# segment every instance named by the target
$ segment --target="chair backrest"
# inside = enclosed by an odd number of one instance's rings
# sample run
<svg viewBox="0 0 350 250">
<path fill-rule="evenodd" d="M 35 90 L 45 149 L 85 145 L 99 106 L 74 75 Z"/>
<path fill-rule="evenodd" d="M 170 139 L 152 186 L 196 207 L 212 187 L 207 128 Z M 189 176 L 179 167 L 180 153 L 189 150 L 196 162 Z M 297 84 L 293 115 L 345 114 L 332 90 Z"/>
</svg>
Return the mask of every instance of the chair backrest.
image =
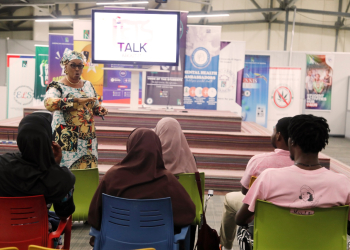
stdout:
<svg viewBox="0 0 350 250">
<path fill-rule="evenodd" d="M 269 202 L 258 200 L 255 207 L 254 226 L 254 250 L 267 250 L 282 249 L 287 250 L 304 249 L 313 250 L 311 249 L 324 250 L 334 249 L 341 250 L 345 250 L 347 246 L 347 226 L 349 206 L 344 206 L 325 208 L 300 209 L 280 207 L 276 206 Z"/>
<path fill-rule="evenodd" d="M 29 245 L 33 244 L 43 246 L 47 246 L 48 236 L 48 219 L 46 203 L 43 195 L 39 196 L 21 197 L 0 197 L 0 247 L 7 247 L 14 246 L 21 250 L 27 250 Z"/>
<path fill-rule="evenodd" d="M 34 245 L 30 245 L 28 248 L 28 250 L 51 250 L 54 248 L 50 248 Z"/>
<path fill-rule="evenodd" d="M 174 235 L 173 215 L 172 211 L 171 198 L 167 198 L 143 200 L 126 199 L 103 194 L 102 209 L 102 215 L 101 234 L 99 250 L 116 249 L 129 249 L 152 248 L 166 250 L 173 249 Z"/>
<path fill-rule="evenodd" d="M 181 184 L 185 189 L 191 198 L 196 207 L 196 216 L 193 223 L 195 225 L 199 225 L 201 220 L 201 216 L 203 213 L 203 207 L 200 198 L 196 181 L 195 174 L 193 173 L 182 173 L 184 174 L 179 174 L 175 175 L 178 179 Z M 201 171 L 200 175 L 202 191 L 202 196 L 204 202 L 204 197 L 205 177 L 205 173 Z"/>
<path fill-rule="evenodd" d="M 71 172 L 76 176 L 75 188 L 73 196 L 75 205 L 76 207 L 75 211 L 72 216 L 72 221 L 87 221 L 89 208 L 91 201 L 99 183 L 99 175 L 98 168 L 90 168 L 92 169 L 73 170 L 72 168 Z"/>
<path fill-rule="evenodd" d="M 0 248 L 0 250 L 18 250 L 18 248 L 16 247 L 8 247 L 4 248 Z"/>
</svg>

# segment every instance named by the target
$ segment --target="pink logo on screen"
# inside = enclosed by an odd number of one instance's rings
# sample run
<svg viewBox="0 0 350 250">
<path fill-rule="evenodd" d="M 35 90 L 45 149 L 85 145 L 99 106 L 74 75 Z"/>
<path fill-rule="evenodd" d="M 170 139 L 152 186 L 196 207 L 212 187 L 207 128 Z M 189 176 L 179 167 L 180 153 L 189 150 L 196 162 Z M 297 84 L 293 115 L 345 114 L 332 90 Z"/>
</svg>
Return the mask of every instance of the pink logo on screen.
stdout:
<svg viewBox="0 0 350 250">
<path fill-rule="evenodd" d="M 121 19 L 120 15 L 119 17 L 118 15 L 117 18 L 113 19 L 113 27 L 115 28 L 120 27 L 120 29 L 123 29 L 123 25 Z"/>
<path fill-rule="evenodd" d="M 116 44 L 118 44 L 120 48 L 120 52 L 147 52 L 146 48 L 147 43 L 123 43 L 119 42 Z"/>
</svg>

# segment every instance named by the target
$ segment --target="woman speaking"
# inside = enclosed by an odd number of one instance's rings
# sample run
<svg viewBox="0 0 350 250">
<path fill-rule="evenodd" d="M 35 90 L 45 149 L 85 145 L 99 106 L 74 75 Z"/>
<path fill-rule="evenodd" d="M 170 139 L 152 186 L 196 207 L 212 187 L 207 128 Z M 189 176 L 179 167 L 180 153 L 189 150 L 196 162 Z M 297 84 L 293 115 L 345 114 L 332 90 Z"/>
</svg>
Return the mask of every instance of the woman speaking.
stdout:
<svg viewBox="0 0 350 250">
<path fill-rule="evenodd" d="M 98 115 L 102 116 L 107 115 L 108 110 L 100 106 L 95 89 L 89 81 L 83 81 L 80 77 L 84 67 L 85 57 L 80 53 L 67 49 L 64 54 L 61 60 L 61 64 L 65 69 L 66 76 L 58 82 L 53 81 L 48 86 L 44 102 L 46 109 L 55 113 L 53 115 L 52 127 L 54 140 L 61 146 L 62 154 L 61 166 L 65 166 L 71 169 L 84 169 L 97 167 L 98 156 L 97 147 L 97 142 L 94 121 L 94 115 Z"/>
</svg>

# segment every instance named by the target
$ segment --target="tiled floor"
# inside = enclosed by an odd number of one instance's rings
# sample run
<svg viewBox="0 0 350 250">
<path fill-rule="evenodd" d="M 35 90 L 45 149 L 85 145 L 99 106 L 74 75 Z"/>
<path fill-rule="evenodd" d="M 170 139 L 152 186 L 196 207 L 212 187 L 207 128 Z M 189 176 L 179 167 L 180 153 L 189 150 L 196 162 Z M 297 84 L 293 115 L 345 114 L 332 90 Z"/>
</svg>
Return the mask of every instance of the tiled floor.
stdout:
<svg viewBox="0 0 350 250">
<path fill-rule="evenodd" d="M 331 137 L 329 140 L 329 144 L 323 152 L 324 153 L 336 159 L 345 163 L 350 166 L 350 139 L 339 138 L 335 138 Z M 81 223 L 74 223 L 72 229 L 71 250 L 90 250 L 91 246 L 89 244 L 89 226 Z M 213 228 L 219 233 L 220 226 L 222 213 L 222 207 L 224 196 L 222 195 L 217 195 L 216 196 L 214 192 L 214 196 L 209 201 L 206 215 L 208 224 Z M 239 250 L 238 244 L 236 240 L 234 243 L 233 250 Z"/>
</svg>

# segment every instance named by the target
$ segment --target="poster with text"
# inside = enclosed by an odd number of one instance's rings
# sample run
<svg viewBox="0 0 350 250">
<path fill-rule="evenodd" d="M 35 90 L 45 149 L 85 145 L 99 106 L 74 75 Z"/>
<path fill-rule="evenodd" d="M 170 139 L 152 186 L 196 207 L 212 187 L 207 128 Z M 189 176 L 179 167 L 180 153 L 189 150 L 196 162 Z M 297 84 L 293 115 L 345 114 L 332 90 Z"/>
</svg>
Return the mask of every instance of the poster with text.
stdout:
<svg viewBox="0 0 350 250">
<path fill-rule="evenodd" d="M 304 83 L 306 104 L 305 105 L 305 109 L 326 110 L 331 110 L 332 85 L 333 83 L 333 73 L 334 61 L 335 57 L 333 54 L 323 55 L 311 55 L 307 54 L 306 57 L 307 62 L 305 79 Z"/>
<path fill-rule="evenodd" d="M 48 81 L 49 83 L 53 81 L 58 81 L 64 77 L 66 75 L 64 71 L 64 67 L 60 65 L 60 61 L 64 53 L 67 49 L 73 50 L 73 36 L 71 35 L 57 34 L 49 34 L 49 59 L 48 77 Z"/>
<path fill-rule="evenodd" d="M 35 78 L 34 97 L 33 106 L 37 106 L 42 105 L 45 97 L 47 85 L 49 84 L 48 79 L 48 59 L 49 47 L 47 46 L 40 46 L 42 45 L 34 47 L 36 48 L 36 53 Z"/>
<path fill-rule="evenodd" d="M 103 96 L 103 102 L 107 103 L 124 104 L 130 104 L 131 78 L 131 72 L 126 69 L 134 66 L 130 66 L 113 64 L 111 65 L 105 65 L 106 68 L 125 68 L 125 70 L 105 70 L 104 73 Z M 139 85 L 139 104 L 141 104 L 142 98 L 142 75 L 140 72 Z"/>
<path fill-rule="evenodd" d="M 13 55 L 7 54 L 7 78 L 8 94 L 7 115 L 7 119 L 17 117 L 23 117 L 23 108 L 33 106 L 34 89 L 35 77 L 35 55 Z"/>
<path fill-rule="evenodd" d="M 242 110 L 241 105 L 237 103 L 236 96 L 237 90 L 237 86 L 242 86 L 244 65 L 245 55 L 245 41 L 221 41 L 221 45 L 219 65 L 218 86 L 218 91 L 217 110 L 228 111 L 234 112 L 237 115 L 241 116 L 241 112 Z"/>
<path fill-rule="evenodd" d="M 146 81 L 145 104 L 152 105 L 163 105 L 182 106 L 183 104 L 184 71 L 185 63 L 186 41 L 187 13 L 188 12 L 181 12 L 180 17 L 180 28 L 179 33 L 180 39 L 179 66 L 152 66 L 155 70 L 151 72 L 146 72 Z M 168 70 L 171 72 L 157 72 L 158 69 L 163 70 Z"/>
<path fill-rule="evenodd" d="M 84 80 L 90 81 L 94 87 L 96 91 L 98 96 L 103 96 L 103 89 L 104 73 L 104 69 L 103 71 L 104 65 L 102 64 L 96 64 L 92 63 L 91 41 L 74 41 L 74 50 L 78 52 L 80 52 L 85 56 L 86 62 L 85 66 L 82 72 L 81 78 Z"/>
<path fill-rule="evenodd" d="M 254 55 L 245 55 L 245 64 L 243 80 L 242 95 L 242 120 L 245 121 L 255 122 L 260 125 L 267 127 L 268 102 L 269 80 L 270 56 Z"/>
<path fill-rule="evenodd" d="M 292 117 L 302 113 L 302 99 L 300 93 L 301 68 L 279 67 L 270 67 L 269 84 L 269 91 L 268 114 L 268 121 L 267 128 L 271 131 L 273 131 L 273 126 L 275 126 L 278 120 L 284 117 Z"/>
<path fill-rule="evenodd" d="M 184 94 L 184 103 L 186 109 L 200 109 L 217 110 L 217 92 L 219 59 L 220 49 L 221 26 L 202 26 L 188 25 L 187 29 L 186 52 L 185 67 Z"/>
</svg>

